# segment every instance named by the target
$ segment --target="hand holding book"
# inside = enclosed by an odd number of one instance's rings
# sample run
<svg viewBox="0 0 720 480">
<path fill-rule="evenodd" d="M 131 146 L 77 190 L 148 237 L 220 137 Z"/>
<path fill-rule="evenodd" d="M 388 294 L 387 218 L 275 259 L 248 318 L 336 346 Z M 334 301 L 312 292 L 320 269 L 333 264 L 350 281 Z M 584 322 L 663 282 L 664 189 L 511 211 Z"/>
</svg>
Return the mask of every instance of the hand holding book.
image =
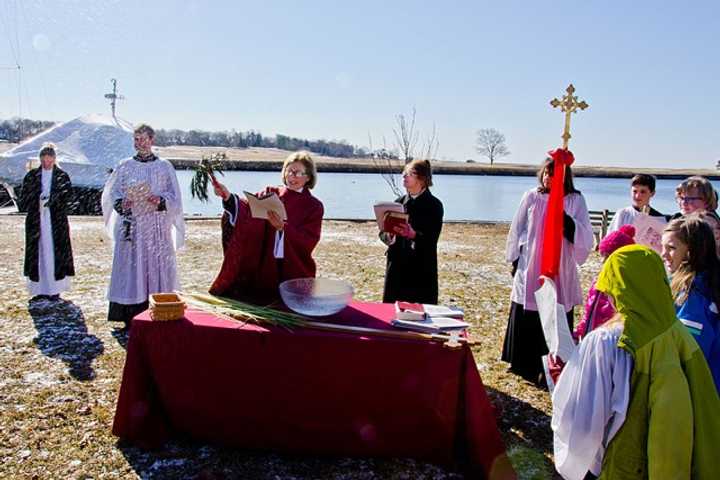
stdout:
<svg viewBox="0 0 720 480">
<path fill-rule="evenodd" d="M 392 232 L 397 235 L 407 238 L 411 240 L 415 239 L 416 235 L 416 231 L 412 227 L 406 219 L 403 223 L 393 226 Z"/>
<path fill-rule="evenodd" d="M 384 215 L 382 227 L 382 231 L 388 233 L 396 234 L 400 234 L 405 231 L 405 229 L 408 225 L 408 215 L 404 213 L 388 211 Z"/>
</svg>

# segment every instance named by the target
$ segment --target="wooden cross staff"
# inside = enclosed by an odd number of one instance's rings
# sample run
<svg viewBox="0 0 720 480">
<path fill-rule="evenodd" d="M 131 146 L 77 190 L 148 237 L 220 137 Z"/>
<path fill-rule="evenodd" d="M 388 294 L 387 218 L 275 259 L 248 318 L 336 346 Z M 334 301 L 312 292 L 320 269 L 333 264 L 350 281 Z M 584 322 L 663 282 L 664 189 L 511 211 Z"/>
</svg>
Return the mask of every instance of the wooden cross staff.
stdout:
<svg viewBox="0 0 720 480">
<path fill-rule="evenodd" d="M 563 149 L 567 149 L 569 141 L 571 137 L 570 130 L 570 122 L 571 114 L 575 112 L 579 108 L 582 110 L 586 109 L 589 105 L 584 101 L 578 102 L 577 96 L 572 95 L 575 91 L 575 87 L 571 84 L 566 88 L 567 95 L 563 96 L 561 101 L 555 98 L 549 102 L 555 108 L 560 106 L 560 110 L 565 113 L 565 122 L 564 131 L 562 136 L 563 140 Z"/>
</svg>

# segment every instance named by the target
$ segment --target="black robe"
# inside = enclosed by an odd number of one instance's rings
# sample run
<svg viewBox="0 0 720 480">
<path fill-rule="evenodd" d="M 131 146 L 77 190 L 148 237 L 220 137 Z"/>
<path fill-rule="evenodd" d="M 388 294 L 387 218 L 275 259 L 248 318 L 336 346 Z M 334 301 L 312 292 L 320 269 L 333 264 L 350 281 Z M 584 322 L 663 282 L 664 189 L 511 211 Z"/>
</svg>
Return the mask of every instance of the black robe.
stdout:
<svg viewBox="0 0 720 480">
<path fill-rule="evenodd" d="M 54 275 L 56 281 L 75 274 L 67 213 L 73 199 L 72 187 L 69 175 L 55 165 L 52 172 L 50 196 L 47 202 L 50 212 L 54 252 Z M 27 212 L 25 225 L 26 241 L 24 268 L 24 275 L 34 282 L 39 282 L 39 265 L 40 217 L 39 203 L 42 187 L 41 183 L 42 167 L 29 171 L 24 178 L 20 198 L 20 209 Z"/>
<path fill-rule="evenodd" d="M 440 200 L 434 197 L 428 189 L 413 200 L 407 193 L 395 201 L 403 204 L 409 216 L 409 223 L 417 234 L 414 240 L 395 235 L 395 241 L 387 250 L 387 265 L 383 298 L 383 302 L 390 303 L 397 301 L 437 304 L 438 297 L 437 245 L 443 222 L 443 206 Z"/>
</svg>

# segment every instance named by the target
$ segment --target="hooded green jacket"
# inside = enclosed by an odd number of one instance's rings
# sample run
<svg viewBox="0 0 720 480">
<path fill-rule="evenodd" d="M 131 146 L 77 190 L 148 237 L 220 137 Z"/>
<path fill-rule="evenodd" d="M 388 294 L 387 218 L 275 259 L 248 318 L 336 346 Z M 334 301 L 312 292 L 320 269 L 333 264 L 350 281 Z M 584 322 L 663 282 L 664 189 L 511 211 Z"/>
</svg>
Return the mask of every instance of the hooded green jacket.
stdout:
<svg viewBox="0 0 720 480">
<path fill-rule="evenodd" d="M 687 329 L 677 320 L 665 271 L 659 256 L 647 247 L 632 245 L 618 250 L 606 260 L 596 285 L 597 289 L 610 295 L 624 320 L 624 330 L 617 346 L 629 352 L 635 361 L 630 381 L 630 398 L 626 421 L 607 447 L 600 479 L 647 479 L 658 480 L 718 478 L 720 454 L 720 400 L 703 353 Z"/>
</svg>

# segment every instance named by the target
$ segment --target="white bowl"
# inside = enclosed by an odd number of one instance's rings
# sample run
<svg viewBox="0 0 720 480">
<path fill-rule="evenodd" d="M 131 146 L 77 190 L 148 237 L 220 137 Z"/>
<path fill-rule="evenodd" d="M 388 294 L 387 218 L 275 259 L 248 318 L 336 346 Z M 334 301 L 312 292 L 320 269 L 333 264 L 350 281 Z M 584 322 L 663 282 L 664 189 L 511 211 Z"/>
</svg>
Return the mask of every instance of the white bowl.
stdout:
<svg viewBox="0 0 720 480">
<path fill-rule="evenodd" d="M 353 287 L 346 281 L 323 278 L 299 278 L 282 282 L 279 286 L 279 292 L 286 306 L 297 313 L 310 316 L 324 316 L 331 315 L 340 311 L 351 301 L 353 294 Z"/>
</svg>

